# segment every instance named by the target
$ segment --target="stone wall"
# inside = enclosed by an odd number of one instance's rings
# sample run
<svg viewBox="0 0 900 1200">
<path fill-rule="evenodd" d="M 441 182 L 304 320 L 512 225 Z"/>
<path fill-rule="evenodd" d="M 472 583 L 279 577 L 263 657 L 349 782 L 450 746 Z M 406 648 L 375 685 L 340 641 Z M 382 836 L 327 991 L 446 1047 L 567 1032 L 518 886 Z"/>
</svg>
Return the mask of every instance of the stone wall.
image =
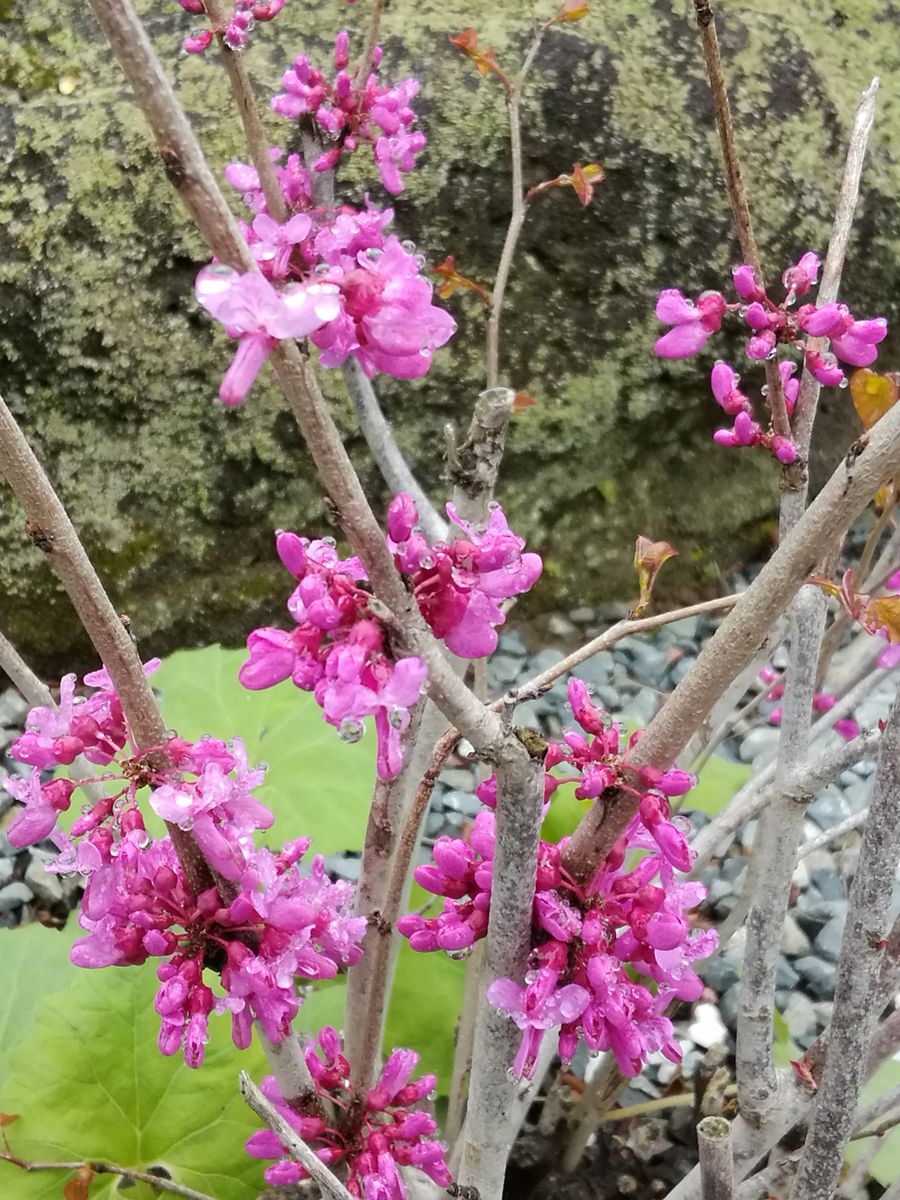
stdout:
<svg viewBox="0 0 900 1200">
<path fill-rule="evenodd" d="M 287 582 L 272 559 L 272 527 L 327 533 L 328 521 L 298 434 L 271 384 L 258 386 L 242 411 L 226 414 L 213 400 L 230 348 L 193 300 L 191 283 L 204 251 L 162 175 L 150 139 L 86 6 L 58 0 L 0 0 L 0 363 L 0 386 L 51 471 L 120 607 L 129 613 L 147 653 L 214 639 L 239 641 L 253 622 L 279 613 Z M 595 602 L 632 593 L 631 552 L 636 532 L 674 542 L 683 556 L 667 573 L 676 594 L 694 593 L 771 537 L 778 476 L 765 455 L 712 449 L 717 412 L 705 383 L 714 352 L 687 363 L 661 363 L 652 355 L 656 290 L 673 284 L 693 293 L 725 281 L 736 252 L 721 181 L 711 107 L 689 0 L 621 0 L 547 36 L 525 102 L 525 174 L 528 185 L 591 159 L 604 161 L 608 177 L 587 211 L 562 189 L 543 196 L 528 219 L 511 285 L 502 360 L 508 381 L 537 399 L 515 418 L 501 492 L 513 522 L 546 557 L 547 571 L 535 604 Z M 808 247 L 824 249 L 855 97 L 876 71 L 884 84 L 844 295 L 862 314 L 895 317 L 900 248 L 897 69 L 900 47 L 897 7 L 885 1 L 758 0 L 724 5 L 721 31 L 764 259 L 774 273 Z M 447 35 L 474 24 L 504 64 L 514 64 L 527 43 L 527 5 L 514 0 L 390 0 L 385 25 L 385 76 L 414 72 L 425 81 L 419 109 L 431 142 L 424 165 L 396 204 L 396 226 L 434 262 L 454 253 L 460 271 L 490 281 L 507 222 L 509 177 L 502 92 L 448 46 Z M 466 296 L 449 301 L 461 328 L 426 380 L 413 384 L 383 380 L 380 393 L 417 468 L 438 495 L 444 422 L 464 423 L 483 370 L 481 312 Z M 0 623 L 42 667 L 57 670 L 90 656 L 8 493 L 0 492 Z M 140 5 L 217 170 L 242 151 L 216 56 L 187 58 L 179 45 L 192 20 L 172 3 Z M 275 90 L 284 64 L 301 49 L 328 62 L 334 34 L 344 21 L 361 28 L 367 4 L 291 0 L 276 22 L 255 32 L 246 60 L 262 95 Z M 820 479 L 855 428 L 845 391 L 825 394 L 814 467 Z M 373 495 L 380 492 L 333 372 L 335 409 Z M 340 182 L 349 200 L 365 185 L 382 201 L 373 180 L 354 167 Z M 269 114 L 272 139 L 284 145 L 290 126 Z M 896 367 L 896 339 L 891 337 L 881 361 Z"/>
</svg>

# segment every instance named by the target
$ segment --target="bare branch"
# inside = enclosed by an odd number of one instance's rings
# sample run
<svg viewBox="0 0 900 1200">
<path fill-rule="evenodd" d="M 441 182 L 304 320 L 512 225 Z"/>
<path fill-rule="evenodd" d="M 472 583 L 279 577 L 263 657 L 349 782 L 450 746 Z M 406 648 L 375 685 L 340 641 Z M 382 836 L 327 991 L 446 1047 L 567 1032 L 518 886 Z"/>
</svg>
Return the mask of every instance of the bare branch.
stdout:
<svg viewBox="0 0 900 1200">
<path fill-rule="evenodd" d="M 519 238 L 527 213 L 523 176 L 521 125 L 521 102 L 525 81 L 542 42 L 547 26 L 539 25 L 518 77 L 507 95 L 512 172 L 511 191 L 512 210 L 492 292 L 486 333 L 487 389 L 497 388 L 499 382 L 499 352 L 500 328 L 506 289 Z"/>
<path fill-rule="evenodd" d="M 392 494 L 404 492 L 411 496 L 416 505 L 423 530 L 429 542 L 433 543 L 446 537 L 448 527 L 414 476 L 395 439 L 392 428 L 381 408 L 372 384 L 353 355 L 342 366 L 342 373 L 357 416 L 358 423 L 377 467 Z"/>
<path fill-rule="evenodd" d="M 487 517 L 488 504 L 492 498 L 505 447 L 508 427 L 514 401 L 514 393 L 508 388 L 494 387 L 483 391 L 478 397 L 465 441 L 459 447 L 454 447 L 450 455 L 450 474 L 454 487 L 454 503 L 462 519 L 483 523 Z"/>
<path fill-rule="evenodd" d="M 832 826 L 820 834 L 804 843 L 799 848 L 797 854 L 798 860 L 803 858 L 840 837 L 859 828 L 864 825 L 868 817 L 869 810 L 867 806 L 859 812 Z"/>
<path fill-rule="evenodd" d="M 286 1149 L 304 1168 L 330 1200 L 353 1200 L 351 1194 L 308 1145 L 304 1142 L 272 1104 L 265 1097 L 246 1072 L 242 1071 L 239 1076 L 239 1086 L 241 1094 L 247 1104 L 264 1121 L 280 1140 Z"/>
<path fill-rule="evenodd" d="M 697 1135 L 703 1200 L 733 1200 L 735 1188 L 730 1122 L 719 1116 L 708 1116 L 697 1124 Z"/>
<path fill-rule="evenodd" d="M 870 132 L 873 124 L 879 81 L 876 76 L 861 96 L 855 116 L 830 240 L 817 295 L 817 305 L 821 307 L 837 300 L 847 248 L 858 201 L 860 180 Z M 794 440 L 803 459 L 807 458 L 821 386 L 808 370 L 804 369 L 794 417 Z M 792 498 L 785 497 L 783 522 L 789 527 L 795 523 L 805 507 L 807 486 L 805 482 Z M 827 339 L 809 339 L 809 349 L 823 349 L 827 344 Z"/>
<path fill-rule="evenodd" d="M 842 462 L 829 481 L 732 610 L 631 752 L 629 762 L 636 767 L 650 763 L 662 769 L 669 766 L 707 716 L 716 698 L 752 658 L 765 635 L 814 566 L 823 547 L 831 545 L 867 503 L 881 484 L 900 468 L 900 405 L 886 414 L 868 434 L 861 455 L 852 466 Z M 607 854 L 637 809 L 632 797 L 619 793 L 613 797 L 607 794 L 596 800 L 569 842 L 563 858 L 568 871 L 584 879 Z"/>
<path fill-rule="evenodd" d="M 501 1200 L 507 1160 L 514 1135 L 513 1116 L 516 1086 L 510 1077 L 521 1034 L 512 1021 L 488 1003 L 484 994 L 494 981 L 501 978 L 524 979 L 530 947 L 533 900 L 544 789 L 543 761 L 530 758 L 523 746 L 520 753 L 510 755 L 497 768 L 496 842 L 493 862 L 491 904 L 479 1011 L 476 1026 L 471 1079 L 459 1177 L 460 1187 L 475 1187 L 481 1200 Z"/>
<path fill-rule="evenodd" d="M 34 673 L 9 640 L 0 631 L 0 668 L 9 678 L 25 700 L 32 707 L 55 707 L 55 702 L 49 689 L 43 681 Z"/>
<path fill-rule="evenodd" d="M 277 222 L 284 223 L 290 216 L 269 151 L 269 146 L 246 66 L 246 57 L 241 51 L 232 49 L 225 41 L 222 33 L 228 21 L 223 0 L 204 0 L 207 12 L 217 32 L 217 42 L 236 103 L 252 160 L 262 188 L 269 214 Z"/>
<path fill-rule="evenodd" d="M 818 659 L 825 624 L 826 608 L 824 596 L 816 586 L 802 587 L 792 606 L 790 646 L 775 784 L 779 795 L 764 812 L 759 837 L 754 848 L 757 880 L 749 914 L 737 1031 L 737 1078 L 740 1109 L 745 1121 L 761 1123 L 777 1096 L 777 1083 L 772 1053 L 775 977 L 785 917 L 790 901 L 790 889 L 807 806 L 814 794 L 797 790 L 796 777 L 806 758 Z"/>
<path fill-rule="evenodd" d="M 831 1200 L 852 1128 L 863 1080 L 866 1054 L 878 1016 L 876 1000 L 892 888 L 900 852 L 900 697 L 896 698 L 883 734 L 873 797 L 857 870 L 852 886 L 839 963 L 827 1057 L 814 1116 L 800 1162 L 793 1195 L 796 1200 Z"/>
<path fill-rule="evenodd" d="M 87 1169 L 98 1175 L 106 1174 L 119 1176 L 131 1184 L 139 1182 L 146 1184 L 157 1191 L 182 1197 L 185 1200 L 216 1200 L 208 1194 L 153 1173 L 102 1161 L 36 1161 L 22 1159 L 8 1151 L 0 1153 L 0 1161 L 6 1161 L 27 1172 L 56 1171 L 78 1171 Z"/>
</svg>

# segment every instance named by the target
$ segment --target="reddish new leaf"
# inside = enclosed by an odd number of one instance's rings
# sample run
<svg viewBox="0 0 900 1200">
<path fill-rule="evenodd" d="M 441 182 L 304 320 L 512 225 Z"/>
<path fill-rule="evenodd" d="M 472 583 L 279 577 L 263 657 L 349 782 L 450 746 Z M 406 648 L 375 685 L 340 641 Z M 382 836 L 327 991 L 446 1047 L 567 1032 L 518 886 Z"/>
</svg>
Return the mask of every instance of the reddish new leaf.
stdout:
<svg viewBox="0 0 900 1200">
<path fill-rule="evenodd" d="M 581 202 L 585 206 L 590 203 L 596 186 L 604 180 L 605 173 L 602 164 L 595 163 L 575 164 L 571 174 L 563 174 L 552 179 L 541 182 L 530 189 L 525 198 L 527 203 L 542 193 L 554 187 L 572 187 Z"/>
<path fill-rule="evenodd" d="M 95 1174 L 86 1163 L 78 1170 L 77 1175 L 66 1184 L 63 1190 L 64 1200 L 88 1200 L 91 1181 Z"/>
<path fill-rule="evenodd" d="M 476 67 L 483 77 L 493 72 L 500 80 L 507 91 L 511 91 L 511 83 L 498 64 L 491 48 L 482 49 L 478 48 L 478 40 L 477 31 L 470 27 L 458 34 L 449 36 L 450 43 L 473 61 Z"/>
<path fill-rule="evenodd" d="M 513 412 L 520 411 L 532 406 L 536 403 L 535 399 L 531 394 L 521 391 L 515 393 L 512 409 Z"/>
<path fill-rule="evenodd" d="M 4 1129 L 19 1119 L 19 1114 L 11 1114 L 0 1112 L 0 1129 Z"/>
<path fill-rule="evenodd" d="M 642 614 L 648 606 L 655 581 L 661 567 L 672 557 L 678 555 L 678 551 L 665 541 L 654 542 L 640 534 L 636 540 L 634 562 L 638 575 L 641 596 L 632 611 L 635 616 Z"/>
<path fill-rule="evenodd" d="M 797 1060 L 791 1060 L 790 1065 L 800 1081 L 812 1091 L 817 1091 L 818 1085 L 813 1075 L 809 1065 L 808 1059 L 804 1056 L 804 1058 Z"/>
<path fill-rule="evenodd" d="M 491 297 L 487 289 L 469 277 L 462 275 L 456 270 L 454 257 L 449 254 L 444 261 L 433 268 L 434 273 L 440 277 L 441 282 L 438 286 L 438 296 L 443 299 L 448 299 L 459 289 L 467 289 L 473 291 L 483 300 L 486 305 L 490 304 Z"/>
</svg>

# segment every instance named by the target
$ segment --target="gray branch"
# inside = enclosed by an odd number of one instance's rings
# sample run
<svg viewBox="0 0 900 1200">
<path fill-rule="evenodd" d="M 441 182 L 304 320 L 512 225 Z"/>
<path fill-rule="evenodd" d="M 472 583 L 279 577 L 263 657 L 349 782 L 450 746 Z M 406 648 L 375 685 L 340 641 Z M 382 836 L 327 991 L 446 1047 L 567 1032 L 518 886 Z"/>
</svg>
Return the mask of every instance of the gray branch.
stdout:
<svg viewBox="0 0 900 1200">
<path fill-rule="evenodd" d="M 321 1189 L 322 1193 L 333 1200 L 353 1200 L 351 1194 L 314 1152 L 299 1136 L 277 1110 L 265 1097 L 246 1072 L 242 1071 L 239 1076 L 240 1093 L 247 1104 L 268 1126 L 278 1137 L 286 1149 L 304 1168 Z"/>
<path fill-rule="evenodd" d="M 730 1122 L 721 1116 L 708 1116 L 697 1124 L 697 1135 L 703 1200 L 733 1200 L 735 1188 Z"/>
<path fill-rule="evenodd" d="M 508 1155 L 513 1141 L 517 1085 L 510 1077 L 521 1034 L 512 1021 L 486 1002 L 485 992 L 498 978 L 524 979 L 530 947 L 532 915 L 544 784 L 543 761 L 531 758 L 522 746 L 519 753 L 507 755 L 497 769 L 498 789 L 492 894 L 485 960 L 476 1026 L 471 1078 L 458 1183 L 463 1187 L 475 1187 L 480 1200 L 501 1200 Z"/>
<path fill-rule="evenodd" d="M 900 853 L 900 696 L 895 701 L 882 737 L 875 787 L 858 867 L 852 886 L 839 963 L 827 1057 L 813 1121 L 799 1165 L 793 1200 L 830 1200 L 836 1185 L 853 1124 L 864 1076 L 866 1055 L 879 1014 L 877 1003 L 878 982 L 893 884 Z"/>
<path fill-rule="evenodd" d="M 789 664 L 786 675 L 784 704 L 775 785 L 779 795 L 763 814 L 759 838 L 754 848 L 756 884 L 747 923 L 747 936 L 737 1030 L 737 1083 L 740 1109 L 745 1121 L 761 1122 L 778 1094 L 772 1050 L 775 978 L 785 916 L 790 902 L 790 889 L 807 806 L 813 794 L 796 788 L 796 775 L 806 758 L 819 652 L 825 627 L 826 607 L 822 591 L 809 584 L 800 590 L 792 605 Z"/>
<path fill-rule="evenodd" d="M 446 538 L 448 527 L 416 479 L 396 441 L 392 427 L 384 414 L 372 384 L 355 357 L 351 355 L 342 365 L 341 370 L 357 416 L 358 424 L 380 473 L 392 494 L 405 493 L 411 496 L 417 507 L 423 531 L 430 544 Z"/>
</svg>

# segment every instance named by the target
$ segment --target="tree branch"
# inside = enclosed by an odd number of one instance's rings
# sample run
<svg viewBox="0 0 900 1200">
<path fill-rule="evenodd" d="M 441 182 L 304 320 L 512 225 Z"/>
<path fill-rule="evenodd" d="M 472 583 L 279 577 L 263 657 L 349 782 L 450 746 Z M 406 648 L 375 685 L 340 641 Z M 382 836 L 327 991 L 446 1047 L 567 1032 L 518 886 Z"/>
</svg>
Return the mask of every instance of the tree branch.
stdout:
<svg viewBox="0 0 900 1200">
<path fill-rule="evenodd" d="M 265 1097 L 246 1072 L 241 1071 L 239 1077 L 239 1088 L 244 1101 L 268 1126 L 280 1140 L 286 1149 L 304 1168 L 321 1189 L 323 1194 L 333 1200 L 354 1200 L 350 1193 L 314 1152 L 299 1136 L 277 1110 Z"/>
<path fill-rule="evenodd" d="M 825 626 L 826 606 L 821 589 L 809 584 L 799 592 L 793 604 L 789 663 L 785 678 L 785 693 L 775 781 L 778 796 L 763 813 L 760 835 L 754 849 L 758 878 L 749 914 L 737 1030 L 737 1078 L 740 1109 L 745 1121 L 761 1123 L 777 1096 L 777 1083 L 772 1051 L 775 979 L 785 916 L 790 902 L 790 892 L 807 806 L 814 794 L 797 789 L 796 776 L 806 760 L 818 658 Z"/>
<path fill-rule="evenodd" d="M 842 941 L 827 1056 L 814 1115 L 798 1169 L 793 1200 L 830 1200 L 838 1179 L 863 1084 L 865 1059 L 879 1013 L 876 1003 L 879 975 L 894 877 L 900 855 L 900 699 L 898 695 L 882 736 L 875 787 L 856 874 L 850 892 L 848 913 Z"/>
<path fill-rule="evenodd" d="M 179 1196 L 186 1200 L 216 1200 L 212 1196 L 155 1174 L 102 1161 L 33 1161 L 20 1158 L 8 1151 L 0 1153 L 0 1161 L 6 1161 L 28 1172 L 51 1171 L 77 1171 L 87 1169 L 97 1175 L 109 1174 L 119 1176 L 133 1184 L 140 1181 L 159 1191 Z"/>
<path fill-rule="evenodd" d="M 416 505 L 423 530 L 430 544 L 447 537 L 448 527 L 416 479 L 397 443 L 391 426 L 381 408 L 372 384 L 363 371 L 356 358 L 351 355 L 342 366 L 341 370 L 356 413 L 358 424 L 380 473 L 392 494 L 404 492 L 412 497 Z"/>
<path fill-rule="evenodd" d="M 532 911 L 544 790 L 543 759 L 531 759 L 523 746 L 497 767 L 496 841 L 493 861 L 491 906 L 473 1053 L 471 1079 L 458 1180 L 461 1187 L 475 1187 L 480 1200 L 501 1200 L 507 1161 L 514 1134 L 512 1119 L 516 1090 L 511 1073 L 521 1035 L 514 1023 L 487 1002 L 485 992 L 498 978 L 524 979 L 531 943 Z"/>
<path fill-rule="evenodd" d="M 634 767 L 650 763 L 662 769 L 669 766 L 708 714 L 716 698 L 752 658 L 765 635 L 814 566 L 823 547 L 831 545 L 884 482 L 900 468 L 900 405 L 885 415 L 868 434 L 861 454 L 852 465 L 844 461 L 732 610 L 647 729 L 628 758 Z M 608 853 L 637 809 L 632 797 L 618 793 L 598 798 L 583 819 L 566 848 L 563 861 L 570 872 L 583 880 Z"/>
<path fill-rule="evenodd" d="M 735 1188 L 730 1122 L 719 1116 L 708 1116 L 697 1124 L 697 1136 L 703 1200 L 733 1200 Z"/>
</svg>

